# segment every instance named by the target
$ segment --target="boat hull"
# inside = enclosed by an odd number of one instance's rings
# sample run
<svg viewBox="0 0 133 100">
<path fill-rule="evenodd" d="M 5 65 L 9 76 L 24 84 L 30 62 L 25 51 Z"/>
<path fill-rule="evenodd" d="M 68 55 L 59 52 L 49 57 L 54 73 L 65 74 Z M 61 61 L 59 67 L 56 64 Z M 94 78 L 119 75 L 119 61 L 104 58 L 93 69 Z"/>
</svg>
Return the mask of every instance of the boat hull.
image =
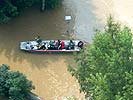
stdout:
<svg viewBox="0 0 133 100">
<path fill-rule="evenodd" d="M 78 42 L 79 44 L 80 40 L 73 40 L 74 44 L 75 44 L 73 49 L 67 49 L 67 48 L 69 45 L 70 40 L 62 40 L 60 41 L 64 41 L 65 47 L 62 49 L 57 50 L 59 49 L 51 49 L 53 50 L 47 49 L 43 50 L 42 48 L 40 51 L 37 47 L 38 43 L 35 41 L 30 41 L 20 42 L 20 50 L 21 50 L 34 53 L 42 53 L 55 52 L 80 52 L 81 49 L 82 48 L 78 46 Z M 48 46 L 49 46 L 50 40 L 42 40 L 42 43 L 46 43 L 47 45 Z M 26 48 L 27 44 L 27 43 L 31 45 L 29 46 L 36 47 L 36 49 L 32 49 Z M 54 41 L 57 42 L 57 40 Z"/>
</svg>

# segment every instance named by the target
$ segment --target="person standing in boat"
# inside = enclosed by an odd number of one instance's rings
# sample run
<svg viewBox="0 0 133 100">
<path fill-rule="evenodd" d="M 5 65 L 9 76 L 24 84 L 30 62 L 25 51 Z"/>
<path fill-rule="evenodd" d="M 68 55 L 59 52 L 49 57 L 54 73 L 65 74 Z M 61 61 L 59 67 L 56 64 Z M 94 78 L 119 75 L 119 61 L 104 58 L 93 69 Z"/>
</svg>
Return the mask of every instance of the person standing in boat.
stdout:
<svg viewBox="0 0 133 100">
<path fill-rule="evenodd" d="M 37 47 L 39 51 L 42 46 L 42 38 L 41 40 L 40 36 L 36 36 L 38 37 L 35 37 L 35 41 L 37 42 Z"/>
<path fill-rule="evenodd" d="M 35 41 L 39 44 L 41 44 L 42 40 L 40 37 L 41 36 L 37 36 L 36 38 L 35 36 Z"/>
<path fill-rule="evenodd" d="M 55 43 L 56 45 L 55 40 L 50 40 L 49 45 L 49 49 L 51 50 L 55 50 Z"/>
</svg>

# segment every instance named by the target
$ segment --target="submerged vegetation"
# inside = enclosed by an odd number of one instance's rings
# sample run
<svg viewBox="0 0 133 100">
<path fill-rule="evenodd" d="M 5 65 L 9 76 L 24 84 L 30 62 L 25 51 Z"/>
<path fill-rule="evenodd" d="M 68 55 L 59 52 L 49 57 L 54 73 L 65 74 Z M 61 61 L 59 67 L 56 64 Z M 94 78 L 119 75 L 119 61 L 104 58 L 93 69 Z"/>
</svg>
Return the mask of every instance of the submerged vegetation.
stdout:
<svg viewBox="0 0 133 100">
<path fill-rule="evenodd" d="M 76 68 L 70 67 L 70 72 L 78 79 L 80 86 L 81 91 L 85 93 L 87 97 L 91 97 L 95 100 L 132 100 L 133 96 L 133 61 L 132 56 L 133 58 L 132 45 L 132 35 L 131 31 L 128 27 L 124 27 L 122 28 L 120 24 L 116 22 L 110 17 L 107 22 L 106 28 L 103 32 L 99 30 L 95 32 L 97 33 L 94 38 L 92 45 L 87 48 L 86 50 L 76 57 L 76 61 L 78 65 Z"/>
<path fill-rule="evenodd" d="M 9 21 L 11 18 L 18 16 L 23 9 L 28 8 L 34 5 L 35 4 L 39 3 L 41 6 L 42 0 L 0 0 L 0 23 Z M 60 5 L 62 0 L 44 0 L 45 5 L 45 9 L 52 9 Z"/>
</svg>

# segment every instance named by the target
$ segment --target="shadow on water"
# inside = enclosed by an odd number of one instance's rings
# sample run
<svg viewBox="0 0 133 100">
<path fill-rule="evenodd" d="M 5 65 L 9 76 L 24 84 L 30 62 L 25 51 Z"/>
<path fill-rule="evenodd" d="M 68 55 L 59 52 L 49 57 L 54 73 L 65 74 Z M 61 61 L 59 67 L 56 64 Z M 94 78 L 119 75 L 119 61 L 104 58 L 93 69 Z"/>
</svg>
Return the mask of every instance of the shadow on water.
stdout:
<svg viewBox="0 0 133 100">
<path fill-rule="evenodd" d="M 20 16 L 10 21 L 6 24 L 0 24 L 0 41 L 1 39 L 0 46 L 0 54 L 2 54 L 3 53 L 9 61 L 12 59 L 13 59 L 14 63 L 17 62 L 21 62 L 24 60 L 25 60 L 32 64 L 33 67 L 37 67 L 42 66 L 46 67 L 48 64 L 48 60 L 53 61 L 51 62 L 57 61 L 63 57 L 64 58 L 71 55 L 67 54 L 39 54 L 29 53 L 23 52 L 19 50 L 19 45 L 20 41 L 23 41 L 32 40 L 34 37 L 35 36 L 39 34 L 42 38 L 47 39 L 66 39 L 69 37 L 63 37 L 62 34 L 65 30 L 65 22 L 64 20 L 65 12 L 63 8 L 63 7 L 55 9 L 56 10 L 46 11 L 42 13 L 40 12 L 38 7 L 34 7 L 29 9 L 28 9 Z M 2 58 L 0 58 L 0 59 L 4 59 Z"/>
</svg>

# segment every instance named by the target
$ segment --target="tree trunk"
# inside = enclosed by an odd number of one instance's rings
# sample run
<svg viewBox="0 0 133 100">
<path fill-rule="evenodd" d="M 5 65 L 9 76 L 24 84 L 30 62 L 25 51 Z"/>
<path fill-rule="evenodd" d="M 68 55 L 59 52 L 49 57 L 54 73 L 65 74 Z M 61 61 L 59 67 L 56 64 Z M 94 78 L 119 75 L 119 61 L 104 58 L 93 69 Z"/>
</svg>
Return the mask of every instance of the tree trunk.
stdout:
<svg viewBox="0 0 133 100">
<path fill-rule="evenodd" d="M 45 9 L 45 0 L 42 0 L 42 5 L 41 10 L 44 11 Z"/>
</svg>

